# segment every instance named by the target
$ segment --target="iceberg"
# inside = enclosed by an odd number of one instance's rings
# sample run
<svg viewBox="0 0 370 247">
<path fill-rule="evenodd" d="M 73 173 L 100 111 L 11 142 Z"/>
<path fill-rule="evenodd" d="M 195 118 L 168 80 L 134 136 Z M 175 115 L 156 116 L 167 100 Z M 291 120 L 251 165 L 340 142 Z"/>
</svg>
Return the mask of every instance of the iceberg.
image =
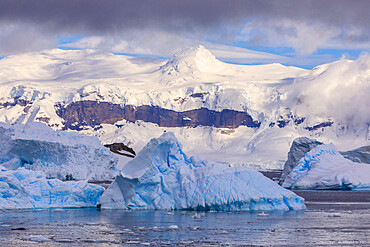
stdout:
<svg viewBox="0 0 370 247">
<path fill-rule="evenodd" d="M 310 151 L 314 148 L 318 146 L 324 144 L 316 140 L 305 137 L 299 137 L 294 140 L 290 148 L 288 155 L 288 159 L 284 165 L 284 169 L 282 174 L 279 180 L 279 184 L 282 185 L 287 176 L 290 174 L 299 163 L 300 160 Z M 364 146 L 362 147 L 348 151 L 339 151 L 339 154 L 343 156 L 344 158 L 352 161 L 358 163 L 363 163 L 370 164 L 370 146 Z"/>
<path fill-rule="evenodd" d="M 360 147 L 359 148 L 352 150 L 348 151 L 340 152 L 343 156 L 345 158 L 353 161 L 353 162 L 370 164 L 370 145 L 366 146 Z"/>
<path fill-rule="evenodd" d="M 241 167 L 230 167 L 224 164 L 211 162 L 193 157 L 189 157 L 183 152 L 180 144 L 173 133 L 164 133 L 161 137 L 152 139 L 137 156 L 123 167 L 120 173 L 100 198 L 99 203 L 102 208 L 115 209 L 175 210 L 206 210 L 229 211 L 251 211 L 296 210 L 305 209 L 303 199 L 292 192 L 283 188 L 257 171 L 251 171 Z"/>
<path fill-rule="evenodd" d="M 104 188 L 98 185 L 89 184 L 82 181 L 66 181 L 64 182 L 57 179 L 47 179 L 45 174 L 41 171 L 31 171 L 21 167 L 15 170 L 8 170 L 4 167 L 0 165 L 0 209 L 14 209 L 37 208 L 75 207 L 93 207 L 97 205 L 98 200 L 104 191 Z"/>
<path fill-rule="evenodd" d="M 20 167 L 35 171 L 43 171 L 47 178 L 57 178 L 61 180 L 112 180 L 117 173 L 116 169 L 117 159 L 114 154 L 104 147 L 96 137 L 83 136 L 77 133 L 59 131 L 55 131 L 46 125 L 41 123 L 34 123 L 10 125 L 4 123 L 0 123 L 0 164 L 8 169 L 16 169 Z"/>
<path fill-rule="evenodd" d="M 308 152 L 317 146 L 322 144 L 322 143 L 316 140 L 310 139 L 306 137 L 299 137 L 294 140 L 290 148 L 288 155 L 288 159 L 284 165 L 284 169 L 282 174 L 279 180 L 279 185 L 283 184 L 284 180 L 288 176 L 298 163 L 300 159 L 304 157 L 306 154 Z"/>
<path fill-rule="evenodd" d="M 362 163 L 357 163 L 343 157 L 337 150 L 333 144 L 327 145 L 320 145 L 314 148 L 305 155 L 298 163 L 287 177 L 282 185 L 283 187 L 291 189 L 332 189 L 355 190 L 370 190 L 370 165 Z"/>
</svg>

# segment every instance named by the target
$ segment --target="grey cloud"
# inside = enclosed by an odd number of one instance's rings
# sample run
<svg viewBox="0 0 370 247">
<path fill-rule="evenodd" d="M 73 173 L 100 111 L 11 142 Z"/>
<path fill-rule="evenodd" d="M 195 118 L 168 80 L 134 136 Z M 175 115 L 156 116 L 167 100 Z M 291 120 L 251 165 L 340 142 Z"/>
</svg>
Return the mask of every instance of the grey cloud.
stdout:
<svg viewBox="0 0 370 247">
<path fill-rule="evenodd" d="M 188 0 L 184 1 L 164 0 L 159 1 L 151 0 L 122 0 L 80 0 L 76 1 L 70 0 L 51 0 L 47 1 L 35 0 L 0 0 L 0 21 L 20 22 L 33 23 L 51 31 L 82 32 L 100 34 L 114 32 L 119 32 L 123 30 L 150 27 L 168 30 L 186 30 L 216 28 L 225 23 L 239 22 L 250 18 L 285 19 L 320 22 L 325 25 L 344 26 L 348 25 L 369 31 L 370 16 L 367 12 L 370 8 L 370 0 L 335 0 L 308 0 L 304 1 L 288 0 L 260 0 L 232 0 L 228 1 L 220 0 Z"/>
<path fill-rule="evenodd" d="M 159 0 L 25 0 L 0 0 L 0 55 L 15 53 L 38 49 L 52 48 L 57 43 L 58 37 L 69 36 L 100 36 L 113 40 L 105 43 L 122 42 L 146 44 L 152 42 L 151 46 L 157 46 L 157 50 L 162 51 L 171 47 L 178 48 L 189 43 L 179 44 L 170 44 L 180 40 L 189 39 L 195 42 L 209 40 L 217 42 L 230 44 L 241 41 L 256 46 L 289 46 L 308 54 L 325 42 L 337 47 L 365 47 L 369 44 L 370 22 L 370 16 L 368 12 L 370 5 L 370 0 L 308 0 L 302 1 L 290 0 Z M 154 40 L 151 36 L 152 32 L 161 34 L 161 40 Z M 313 24 L 306 33 L 298 28 Z M 248 23 L 256 24 L 249 30 L 243 27 Z M 343 29 L 343 34 L 338 36 L 337 31 Z M 247 35 L 243 34 L 241 30 L 246 30 Z M 147 47 L 138 47 L 143 51 Z M 322 36 L 317 32 L 324 32 Z M 305 48 L 307 43 L 309 47 Z"/>
</svg>

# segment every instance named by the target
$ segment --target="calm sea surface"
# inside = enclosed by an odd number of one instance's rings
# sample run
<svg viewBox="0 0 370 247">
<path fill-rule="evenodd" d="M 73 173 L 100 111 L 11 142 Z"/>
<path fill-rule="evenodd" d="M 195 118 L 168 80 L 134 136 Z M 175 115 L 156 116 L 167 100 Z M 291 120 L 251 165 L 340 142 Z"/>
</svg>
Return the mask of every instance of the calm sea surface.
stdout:
<svg viewBox="0 0 370 247">
<path fill-rule="evenodd" d="M 297 193 L 306 198 L 308 209 L 304 211 L 278 212 L 268 214 L 264 213 L 236 213 L 214 212 L 200 213 L 185 211 L 166 212 L 162 211 L 144 211 L 98 210 L 94 208 L 82 209 L 0 211 L 0 246 L 370 246 L 370 192 L 336 191 L 302 191 Z"/>
</svg>

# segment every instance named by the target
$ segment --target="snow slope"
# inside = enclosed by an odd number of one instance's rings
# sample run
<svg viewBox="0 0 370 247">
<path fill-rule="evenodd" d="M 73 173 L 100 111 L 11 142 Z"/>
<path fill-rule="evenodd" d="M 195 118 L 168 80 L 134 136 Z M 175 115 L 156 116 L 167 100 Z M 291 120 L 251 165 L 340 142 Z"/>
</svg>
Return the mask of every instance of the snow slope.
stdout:
<svg viewBox="0 0 370 247">
<path fill-rule="evenodd" d="M 96 206 L 98 200 L 104 191 L 103 187 L 86 183 L 81 181 L 78 182 L 72 181 L 63 182 L 57 179 L 46 179 L 45 174 L 41 171 L 30 171 L 23 168 L 20 168 L 16 170 L 8 170 L 2 166 L 0 166 L 0 209 L 48 208 L 65 207 L 92 207 Z"/>
<path fill-rule="evenodd" d="M 258 172 L 239 167 L 232 168 L 223 164 L 215 163 L 187 156 L 183 151 L 180 144 L 172 133 L 165 133 L 161 137 L 151 140 L 135 158 L 124 166 L 114 181 L 105 192 L 99 201 L 102 208 L 136 209 L 150 209 L 173 210 L 185 209 L 200 210 L 241 211 L 261 211 L 304 209 L 303 199 L 297 196 L 292 192 L 284 189 Z"/>
<path fill-rule="evenodd" d="M 328 145 L 320 145 L 314 148 L 310 151 L 301 159 L 297 165 L 286 178 L 282 186 L 291 189 L 339 189 L 362 190 L 370 190 L 370 164 L 357 163 L 350 160 L 346 159 L 338 152 L 333 144 Z"/>
<path fill-rule="evenodd" d="M 0 60 L 0 121 L 8 123 L 22 123 L 42 121 L 55 129 L 62 129 L 65 121 L 56 113 L 57 105 L 64 107 L 73 102 L 92 100 L 98 102 L 109 102 L 114 104 L 138 106 L 148 105 L 176 111 L 184 111 L 202 108 L 218 111 L 225 109 L 245 111 L 261 124 L 257 130 L 242 126 L 234 130 L 202 126 L 193 129 L 186 127 L 176 129 L 159 127 L 150 123 L 119 121 L 112 125 L 84 126 L 81 133 L 97 136 L 103 143 L 124 142 L 138 151 L 151 139 L 160 135 L 165 130 L 174 131 L 188 153 L 217 161 L 259 168 L 282 168 L 291 143 L 296 137 L 303 136 L 314 138 L 325 143 L 333 142 L 339 149 L 344 150 L 370 144 L 368 107 L 370 103 L 370 55 L 364 54 L 355 61 L 344 59 L 308 70 L 276 64 L 260 65 L 234 65 L 221 62 L 202 46 L 182 50 L 172 56 L 169 60 L 131 57 L 106 53 L 94 50 L 64 50 L 56 49 L 10 56 Z"/>
<path fill-rule="evenodd" d="M 20 167 L 36 171 L 43 171 L 48 178 L 87 180 L 110 180 L 114 178 L 116 170 L 117 158 L 94 137 L 83 136 L 77 133 L 71 133 L 53 130 L 49 127 L 42 123 L 35 123 L 10 125 L 4 123 L 0 123 L 0 164 L 9 169 L 16 169 Z"/>
</svg>

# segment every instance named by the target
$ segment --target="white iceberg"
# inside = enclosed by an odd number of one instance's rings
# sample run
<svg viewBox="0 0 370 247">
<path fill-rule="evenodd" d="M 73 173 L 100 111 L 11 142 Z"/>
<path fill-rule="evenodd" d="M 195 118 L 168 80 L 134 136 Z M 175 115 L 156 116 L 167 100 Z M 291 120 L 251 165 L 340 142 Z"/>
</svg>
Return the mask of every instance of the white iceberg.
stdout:
<svg viewBox="0 0 370 247">
<path fill-rule="evenodd" d="M 44 173 L 40 171 L 31 171 L 23 168 L 19 168 L 16 170 L 8 170 L 2 166 L 0 166 L 0 209 L 13 209 L 36 208 L 74 207 L 93 207 L 97 205 L 98 200 L 104 191 L 104 188 L 100 186 L 91 184 L 81 181 L 69 181 L 63 182 L 57 179 L 47 179 Z"/>
<path fill-rule="evenodd" d="M 314 148 L 305 155 L 293 169 L 287 177 L 282 185 L 283 187 L 291 189 L 323 189 L 366 190 L 370 190 L 370 165 L 361 163 L 357 163 L 345 158 L 338 152 L 333 144 L 327 145 L 320 145 Z"/>
<path fill-rule="evenodd" d="M 288 155 L 288 159 L 284 165 L 284 169 L 279 181 L 280 186 L 284 181 L 285 179 L 291 172 L 293 170 L 300 160 L 302 158 L 306 155 L 306 153 L 313 149 L 315 147 L 322 144 L 322 143 L 316 140 L 310 139 L 306 137 L 299 137 L 294 140 L 290 148 Z"/>
<path fill-rule="evenodd" d="M 283 188 L 257 171 L 251 171 L 241 167 L 229 167 L 223 164 L 190 158 L 183 152 L 180 144 L 172 133 L 165 133 L 159 138 L 152 139 L 135 158 L 124 166 L 119 174 L 100 199 L 99 203 L 102 208 L 119 209 L 145 209 L 178 210 L 182 209 L 191 210 L 210 210 L 243 211 L 297 210 L 306 208 L 302 198 Z"/>
<path fill-rule="evenodd" d="M 96 137 L 83 136 L 77 133 L 59 131 L 55 131 L 44 124 L 40 123 L 29 123 L 25 125 L 21 124 L 11 125 L 0 122 L 0 164 L 9 169 L 15 169 L 22 167 L 31 170 L 44 172 L 47 178 L 57 178 L 63 180 L 67 179 L 86 180 L 112 180 L 117 173 L 116 168 L 117 158 L 108 149 L 104 147 Z"/>
<path fill-rule="evenodd" d="M 347 159 L 352 160 L 353 162 L 370 164 L 370 145 L 368 145 L 366 146 L 360 147 L 353 150 L 346 151 L 340 152 L 343 157 Z"/>
</svg>

